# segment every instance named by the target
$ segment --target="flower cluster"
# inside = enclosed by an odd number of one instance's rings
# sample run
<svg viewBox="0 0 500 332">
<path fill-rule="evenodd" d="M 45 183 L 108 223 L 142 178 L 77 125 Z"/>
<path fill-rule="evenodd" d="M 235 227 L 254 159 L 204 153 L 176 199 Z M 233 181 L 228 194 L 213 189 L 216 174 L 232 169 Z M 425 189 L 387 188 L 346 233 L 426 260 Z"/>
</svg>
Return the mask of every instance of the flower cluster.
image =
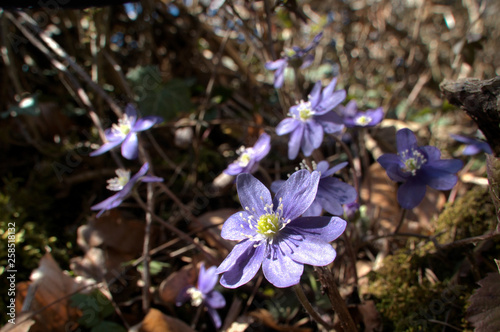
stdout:
<svg viewBox="0 0 500 332">
<path fill-rule="evenodd" d="M 236 213 L 227 219 L 222 228 L 221 236 L 228 240 L 240 241 L 217 269 L 217 273 L 223 273 L 220 282 L 223 286 L 230 288 L 236 288 L 250 281 L 261 267 L 267 280 L 277 287 L 288 287 L 298 283 L 303 272 L 304 264 L 323 266 L 330 264 L 336 258 L 336 252 L 330 243 L 344 232 L 346 225 L 345 221 L 337 217 L 301 217 L 315 200 L 320 176 L 319 172 L 315 171 L 311 173 L 306 170 L 299 170 L 291 175 L 288 180 L 280 187 L 273 200 L 268 189 L 252 175 L 245 173 L 237 177 L 237 187 L 238 195 L 244 211 Z"/>
<path fill-rule="evenodd" d="M 327 87 L 321 90 L 321 82 L 317 82 L 309 95 L 307 102 L 301 101 L 296 105 L 291 107 L 289 111 L 289 116 L 280 122 L 276 128 L 277 135 L 284 135 L 290 133 L 290 139 L 288 145 L 288 158 L 291 160 L 297 158 L 300 148 L 306 157 L 311 155 L 313 151 L 321 145 L 323 138 L 325 132 L 329 134 L 338 133 L 343 129 L 343 125 L 339 124 L 341 120 L 337 114 L 332 110 L 342 102 L 346 96 L 345 90 L 334 91 L 337 79 L 333 79 Z"/>
<path fill-rule="evenodd" d="M 424 197 L 426 192 L 426 186 L 439 190 L 449 190 L 454 187 L 457 181 L 456 173 L 463 167 L 462 161 L 455 159 L 440 159 L 441 153 L 438 148 L 431 146 L 418 146 L 416 138 L 413 132 L 409 129 L 405 128 L 398 131 L 396 135 L 397 150 L 398 154 L 385 154 L 378 158 L 378 162 L 384 167 L 389 177 L 394 181 L 404 183 L 398 188 L 397 198 L 400 205 L 404 208 L 411 209 L 420 204 Z"/>
</svg>

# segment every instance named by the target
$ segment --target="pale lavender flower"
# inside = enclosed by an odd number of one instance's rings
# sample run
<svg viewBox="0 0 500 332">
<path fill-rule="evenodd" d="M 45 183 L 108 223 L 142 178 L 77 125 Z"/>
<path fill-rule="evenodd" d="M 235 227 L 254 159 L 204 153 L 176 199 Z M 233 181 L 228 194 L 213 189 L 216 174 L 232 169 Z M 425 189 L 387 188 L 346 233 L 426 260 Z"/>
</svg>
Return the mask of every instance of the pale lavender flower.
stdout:
<svg viewBox="0 0 500 332">
<path fill-rule="evenodd" d="M 291 160 L 295 159 L 301 149 L 306 157 L 311 155 L 314 150 L 320 146 L 323 140 L 324 133 L 332 134 L 340 132 L 344 127 L 340 118 L 332 109 L 337 106 L 345 99 L 346 95 L 345 90 L 334 91 L 337 80 L 335 77 L 329 85 L 322 90 L 321 87 L 321 82 L 317 82 L 309 95 L 307 102 L 301 101 L 296 105 L 291 107 L 289 111 L 290 117 L 286 118 L 280 122 L 276 128 L 276 134 L 281 135 L 291 133 L 288 145 L 288 158 Z"/>
<path fill-rule="evenodd" d="M 318 35 L 316 35 L 311 43 L 303 49 L 297 46 L 294 46 L 290 49 L 285 49 L 283 57 L 277 60 L 268 62 L 265 64 L 265 68 L 269 70 L 275 70 L 274 79 L 274 88 L 281 88 L 284 82 L 284 76 L 285 70 L 289 64 L 297 68 L 301 68 L 302 69 L 306 68 L 312 64 L 314 57 L 312 54 L 308 54 L 312 49 L 316 48 L 323 34 L 321 31 Z"/>
<path fill-rule="evenodd" d="M 241 173 L 252 173 L 257 170 L 259 161 L 263 159 L 269 152 L 271 147 L 270 142 L 271 139 L 269 135 L 263 132 L 253 147 L 246 148 L 242 146 L 237 152 L 239 155 L 238 159 L 231 163 L 224 172 L 229 175 L 237 175 Z"/>
<path fill-rule="evenodd" d="M 457 141 L 465 144 L 466 145 L 463 150 L 462 153 L 464 155 L 474 155 L 479 153 L 482 151 L 488 154 L 492 154 L 492 152 L 491 148 L 487 142 L 481 140 L 460 135 L 456 135 L 452 134 L 450 136 Z"/>
<path fill-rule="evenodd" d="M 158 123 L 162 122 L 163 118 L 156 116 L 147 116 L 140 119 L 137 118 L 137 112 L 134 106 L 128 103 L 125 110 L 125 113 L 122 118 L 118 120 L 118 124 L 113 124 L 113 126 L 105 130 L 105 134 L 107 142 L 103 144 L 100 148 L 90 153 L 90 156 L 96 156 L 104 153 L 121 144 L 121 153 L 124 158 L 131 160 L 137 158 L 138 154 L 138 142 L 137 133 L 149 129 Z"/>
<path fill-rule="evenodd" d="M 300 217 L 310 206 L 316 196 L 320 176 L 318 172 L 310 172 L 306 170 L 299 170 L 291 175 L 287 181 L 282 185 L 273 200 L 268 189 L 252 175 L 244 173 L 237 176 L 237 188 L 239 199 L 245 210 L 234 214 L 225 221 L 221 234 L 223 238 L 229 240 L 240 241 L 217 269 L 217 273 L 223 273 L 220 282 L 223 286 L 230 288 L 236 288 L 250 281 L 262 266 L 265 278 L 276 287 L 288 287 L 299 283 L 305 264 L 317 266 L 324 266 L 329 264 L 336 258 L 336 252 L 330 243 L 344 232 L 346 225 L 345 221 L 337 217 Z"/>
<path fill-rule="evenodd" d="M 350 101 L 345 106 L 338 105 L 340 106 L 338 108 L 343 118 L 343 121 L 346 127 L 350 128 L 355 127 L 372 127 L 380 123 L 384 116 L 383 108 L 381 107 L 374 109 L 369 109 L 365 111 L 358 111 L 355 99 Z"/>
<path fill-rule="evenodd" d="M 405 128 L 398 131 L 396 135 L 397 150 L 397 154 L 388 153 L 381 156 L 377 160 L 385 169 L 389 177 L 394 181 L 404 183 L 398 188 L 397 198 L 400 205 L 406 209 L 411 209 L 420 204 L 425 195 L 427 185 L 437 190 L 449 190 L 454 187 L 458 179 L 455 173 L 461 169 L 463 165 L 462 161 L 455 159 L 440 159 L 441 153 L 438 148 L 431 146 L 418 146 L 416 138 L 414 134 L 410 129 Z"/>
<path fill-rule="evenodd" d="M 192 306 L 197 307 L 203 304 L 206 308 L 213 321 L 216 328 L 219 329 L 221 326 L 221 319 L 216 309 L 222 308 L 227 304 L 222 294 L 214 289 L 215 286 L 219 278 L 216 272 L 216 268 L 215 266 L 205 269 L 204 263 L 202 263 L 200 269 L 196 286 L 189 286 L 180 291 L 176 299 L 176 305 L 179 306 L 190 300 Z"/>
<path fill-rule="evenodd" d="M 145 163 L 137 173 L 130 179 L 130 171 L 122 169 L 117 169 L 116 171 L 117 177 L 108 180 L 107 189 L 118 192 L 103 201 L 91 207 L 91 210 L 100 210 L 95 217 L 100 217 L 104 212 L 119 206 L 130 194 L 134 186 L 138 182 L 162 182 L 163 179 L 155 176 L 147 175 L 146 174 L 149 168 L 149 164 Z"/>
<path fill-rule="evenodd" d="M 320 216 L 324 210 L 333 215 L 342 216 L 344 212 L 342 205 L 351 203 L 355 201 L 358 196 L 354 187 L 332 176 L 335 173 L 343 168 L 349 163 L 343 162 L 329 169 L 329 163 L 326 161 L 322 161 L 317 164 L 313 163 L 313 171 L 316 170 L 321 174 L 318 186 L 316 197 L 308 209 L 304 212 L 303 216 Z M 281 186 L 286 182 L 282 180 L 272 182 L 271 189 L 273 192 L 277 192 Z M 301 168 L 311 171 L 311 169 L 303 163 L 301 163 Z"/>
</svg>

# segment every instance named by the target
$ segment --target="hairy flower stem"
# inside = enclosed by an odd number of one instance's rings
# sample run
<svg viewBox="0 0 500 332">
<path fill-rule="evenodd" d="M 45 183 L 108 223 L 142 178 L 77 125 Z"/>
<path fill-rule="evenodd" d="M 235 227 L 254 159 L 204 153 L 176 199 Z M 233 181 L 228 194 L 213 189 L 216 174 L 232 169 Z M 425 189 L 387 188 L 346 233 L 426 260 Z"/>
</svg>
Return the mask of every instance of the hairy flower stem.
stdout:
<svg viewBox="0 0 500 332">
<path fill-rule="evenodd" d="M 324 267 L 315 267 L 315 271 L 317 272 L 319 279 L 323 287 L 326 291 L 332 305 L 332 307 L 339 317 L 341 328 L 346 332 L 354 332 L 358 331 L 358 330 L 349 312 L 346 304 L 344 300 L 341 296 L 338 290 L 336 283 L 330 270 Z"/>
<path fill-rule="evenodd" d="M 326 328 L 326 329 L 331 330 L 333 327 L 322 319 L 321 317 L 315 310 L 310 303 L 305 294 L 300 284 L 297 284 L 293 286 L 293 288 L 297 297 L 301 303 L 304 308 L 313 319 L 319 324 L 320 324 Z"/>
</svg>

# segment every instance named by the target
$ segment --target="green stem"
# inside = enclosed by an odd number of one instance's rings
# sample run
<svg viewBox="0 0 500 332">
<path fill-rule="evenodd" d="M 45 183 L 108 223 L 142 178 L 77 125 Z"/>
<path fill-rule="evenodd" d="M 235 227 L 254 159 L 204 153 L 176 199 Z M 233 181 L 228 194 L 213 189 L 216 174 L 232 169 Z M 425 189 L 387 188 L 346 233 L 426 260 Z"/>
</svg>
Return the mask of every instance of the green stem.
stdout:
<svg viewBox="0 0 500 332">
<path fill-rule="evenodd" d="M 320 316 L 314 309 L 307 298 L 300 284 L 297 284 L 293 286 L 293 287 L 297 297 L 301 303 L 304 308 L 313 319 L 319 324 L 325 327 L 326 329 L 331 330 L 333 327 L 322 319 Z"/>
</svg>

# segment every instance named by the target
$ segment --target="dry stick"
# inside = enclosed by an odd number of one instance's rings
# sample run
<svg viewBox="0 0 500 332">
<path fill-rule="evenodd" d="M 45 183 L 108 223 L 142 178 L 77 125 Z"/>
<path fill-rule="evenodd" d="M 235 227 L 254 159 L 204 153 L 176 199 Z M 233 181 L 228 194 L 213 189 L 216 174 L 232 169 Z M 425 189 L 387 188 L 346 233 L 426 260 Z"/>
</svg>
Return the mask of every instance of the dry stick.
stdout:
<svg viewBox="0 0 500 332">
<path fill-rule="evenodd" d="M 200 244 L 192 239 L 189 235 L 170 224 L 149 210 L 148 206 L 142 200 L 138 195 L 134 195 L 136 202 L 146 211 L 150 212 L 153 219 L 158 222 L 164 226 L 170 231 L 178 235 L 182 239 L 188 243 L 195 245 L 208 259 L 210 263 L 214 265 L 218 262 L 214 256 L 210 253 L 205 250 Z"/>
<path fill-rule="evenodd" d="M 152 220 L 152 215 L 149 211 L 153 211 L 153 192 L 152 183 L 147 183 L 147 202 L 148 210 L 146 213 L 146 220 L 144 240 L 143 247 L 143 255 L 144 259 L 143 268 L 143 278 L 144 286 L 142 291 L 142 295 L 143 299 L 142 306 L 143 312 L 146 313 L 149 311 L 150 293 L 149 289 L 150 287 L 150 271 L 149 266 L 150 260 L 149 251 Z"/>
<path fill-rule="evenodd" d="M 273 45 L 272 31 L 271 14 L 271 10 L 269 2 L 269 0 L 264 0 L 264 6 L 266 17 L 266 23 L 268 27 L 268 42 L 269 54 L 270 54 L 273 61 L 276 60 L 276 56 L 275 51 Z"/>
<path fill-rule="evenodd" d="M 324 267 L 315 267 L 315 269 L 318 274 L 319 279 L 323 287 L 325 288 L 333 308 L 339 317 L 340 324 L 344 331 L 349 332 L 354 332 L 358 331 L 358 330 L 349 312 L 345 302 L 341 296 L 338 290 L 336 283 L 330 270 Z"/>
<path fill-rule="evenodd" d="M 17 12 L 23 19 L 31 25 L 33 29 L 38 35 L 47 45 L 54 53 L 66 61 L 71 68 L 102 98 L 108 103 L 110 107 L 115 113 L 118 117 L 122 116 L 123 112 L 119 106 L 115 102 L 98 84 L 93 81 L 91 77 L 77 64 L 73 61 L 69 55 L 64 51 L 62 47 L 43 31 L 39 28 L 36 21 L 35 21 L 24 12 Z M 17 22 L 17 20 L 11 15 L 11 20 Z"/>
<path fill-rule="evenodd" d="M 305 294 L 300 284 L 297 284 L 293 286 L 293 288 L 297 297 L 304 308 L 308 313 L 316 322 L 324 327 L 328 330 L 334 329 L 332 328 L 334 327 L 324 321 L 321 317 L 315 310 L 310 303 Z"/>
</svg>

